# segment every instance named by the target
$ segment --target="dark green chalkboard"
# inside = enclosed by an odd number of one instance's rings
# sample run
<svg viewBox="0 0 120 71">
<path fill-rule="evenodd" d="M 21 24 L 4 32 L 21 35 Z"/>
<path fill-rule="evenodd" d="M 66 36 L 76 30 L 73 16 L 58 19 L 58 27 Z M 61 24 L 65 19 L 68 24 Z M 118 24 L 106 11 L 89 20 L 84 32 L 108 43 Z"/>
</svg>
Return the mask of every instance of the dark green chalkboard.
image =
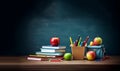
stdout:
<svg viewBox="0 0 120 71">
<path fill-rule="evenodd" d="M 88 42 L 90 42 L 94 37 L 99 36 L 103 38 L 103 44 L 104 44 L 107 51 L 107 54 L 112 55 L 118 55 L 120 54 L 118 44 L 119 46 L 119 40 L 118 23 L 116 14 L 117 10 L 115 8 L 115 1 L 113 0 L 82 0 L 84 1 L 78 0 L 50 0 L 52 1 L 46 0 L 38 0 L 34 1 L 30 0 L 30 2 L 26 1 L 20 1 L 16 2 L 16 4 L 12 6 L 10 4 L 10 8 L 12 7 L 15 12 L 17 15 L 15 16 L 16 24 L 14 24 L 10 25 L 10 23 L 8 24 L 10 29 L 13 33 L 7 32 L 11 34 L 12 34 L 9 38 L 13 37 L 7 42 L 11 45 L 6 47 L 6 50 L 8 47 L 13 49 L 11 49 L 12 52 L 8 51 L 10 50 L 3 51 L 0 53 L 5 53 L 6 51 L 9 52 L 5 54 L 21 55 L 27 55 L 39 51 L 39 47 L 40 49 L 42 45 L 50 45 L 50 43 L 49 42 L 51 37 L 56 36 L 60 37 L 60 45 L 67 46 L 66 52 L 71 52 L 69 45 L 70 44 L 69 39 L 70 35 L 72 37 L 74 41 L 78 38 L 78 35 L 80 35 L 84 40 L 89 34 L 90 38 Z M 19 8 L 15 8 L 15 6 L 17 7 Z M 12 16 L 11 19 L 13 19 Z"/>
</svg>

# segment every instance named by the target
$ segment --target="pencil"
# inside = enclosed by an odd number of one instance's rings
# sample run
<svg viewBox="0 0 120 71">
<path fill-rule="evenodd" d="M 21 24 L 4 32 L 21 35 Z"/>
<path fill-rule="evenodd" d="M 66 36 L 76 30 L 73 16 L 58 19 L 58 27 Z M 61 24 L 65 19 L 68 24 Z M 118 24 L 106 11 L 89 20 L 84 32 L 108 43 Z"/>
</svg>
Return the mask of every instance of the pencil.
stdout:
<svg viewBox="0 0 120 71">
<path fill-rule="evenodd" d="M 80 37 L 79 41 L 78 42 L 78 46 L 80 46 L 80 43 L 82 38 Z"/>
<path fill-rule="evenodd" d="M 73 44 L 72 39 L 70 36 L 70 43 Z"/>
</svg>

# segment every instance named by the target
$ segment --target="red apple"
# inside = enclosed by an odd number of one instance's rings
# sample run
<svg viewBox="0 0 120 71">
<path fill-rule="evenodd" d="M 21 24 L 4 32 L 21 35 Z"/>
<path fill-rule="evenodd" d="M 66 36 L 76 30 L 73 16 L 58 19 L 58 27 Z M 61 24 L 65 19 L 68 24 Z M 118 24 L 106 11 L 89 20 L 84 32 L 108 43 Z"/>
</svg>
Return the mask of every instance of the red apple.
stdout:
<svg viewBox="0 0 120 71">
<path fill-rule="evenodd" d="M 52 37 L 50 40 L 50 44 L 53 46 L 58 46 L 60 43 L 60 38 L 58 37 Z"/>
<path fill-rule="evenodd" d="M 95 45 L 99 45 L 102 44 L 102 38 L 100 37 L 95 37 L 93 41 L 94 46 Z"/>
<path fill-rule="evenodd" d="M 96 57 L 96 53 L 93 51 L 88 51 L 86 55 L 87 59 L 90 60 L 90 61 L 95 59 Z"/>
</svg>

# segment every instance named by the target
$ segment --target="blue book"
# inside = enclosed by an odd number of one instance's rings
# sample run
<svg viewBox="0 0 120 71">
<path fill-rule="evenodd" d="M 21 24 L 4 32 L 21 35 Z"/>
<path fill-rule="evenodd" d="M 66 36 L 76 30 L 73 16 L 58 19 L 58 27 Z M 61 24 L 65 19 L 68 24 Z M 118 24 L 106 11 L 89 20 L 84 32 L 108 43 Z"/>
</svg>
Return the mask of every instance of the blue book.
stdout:
<svg viewBox="0 0 120 71">
<path fill-rule="evenodd" d="M 49 55 L 50 56 L 51 55 L 60 56 L 64 55 L 64 53 L 58 52 L 53 53 L 55 52 L 51 53 L 53 52 L 43 52 L 37 51 L 39 52 L 34 53 L 38 55 L 40 54 L 41 55 Z"/>
<path fill-rule="evenodd" d="M 47 48 L 41 48 L 41 52 L 65 52 L 65 49 L 59 49 Z"/>
<path fill-rule="evenodd" d="M 65 49 L 67 47 L 65 46 L 42 46 L 42 48 L 46 48 L 53 49 Z"/>
</svg>

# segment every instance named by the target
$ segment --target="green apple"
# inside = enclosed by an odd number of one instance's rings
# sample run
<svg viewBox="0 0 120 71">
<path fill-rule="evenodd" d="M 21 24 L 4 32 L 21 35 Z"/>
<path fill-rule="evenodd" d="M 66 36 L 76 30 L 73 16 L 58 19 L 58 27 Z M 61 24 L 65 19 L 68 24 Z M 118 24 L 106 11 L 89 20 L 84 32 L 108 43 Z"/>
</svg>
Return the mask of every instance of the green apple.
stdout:
<svg viewBox="0 0 120 71">
<path fill-rule="evenodd" d="M 67 60 L 71 60 L 72 58 L 72 54 L 70 53 L 65 53 L 64 55 L 64 59 Z"/>
</svg>

